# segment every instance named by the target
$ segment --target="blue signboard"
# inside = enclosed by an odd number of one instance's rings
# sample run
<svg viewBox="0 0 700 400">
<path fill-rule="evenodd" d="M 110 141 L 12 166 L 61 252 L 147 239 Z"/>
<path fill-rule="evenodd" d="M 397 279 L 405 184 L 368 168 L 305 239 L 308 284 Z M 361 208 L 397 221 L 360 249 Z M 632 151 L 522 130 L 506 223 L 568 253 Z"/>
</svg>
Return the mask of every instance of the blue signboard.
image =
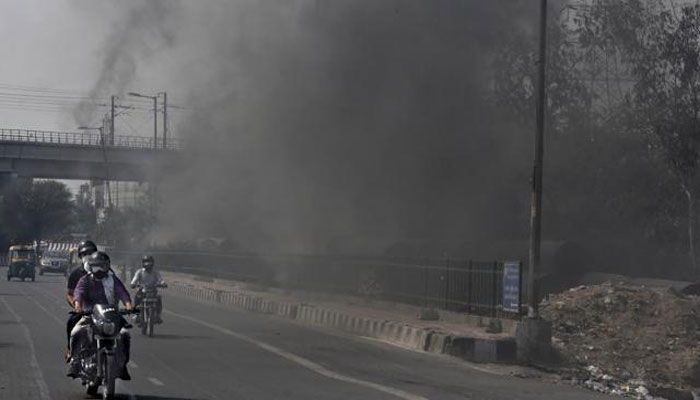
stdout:
<svg viewBox="0 0 700 400">
<path fill-rule="evenodd" d="M 520 287 L 521 289 L 520 280 L 520 263 L 512 262 L 505 262 L 503 269 L 503 290 L 502 307 L 503 311 L 518 313 L 520 312 Z"/>
</svg>

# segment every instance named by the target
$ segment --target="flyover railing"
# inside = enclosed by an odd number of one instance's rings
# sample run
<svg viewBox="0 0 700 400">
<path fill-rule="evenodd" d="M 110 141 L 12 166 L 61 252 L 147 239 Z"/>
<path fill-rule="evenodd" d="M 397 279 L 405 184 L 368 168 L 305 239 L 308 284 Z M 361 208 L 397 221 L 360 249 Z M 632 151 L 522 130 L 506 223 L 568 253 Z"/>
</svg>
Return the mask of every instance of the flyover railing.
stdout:
<svg viewBox="0 0 700 400">
<path fill-rule="evenodd" d="M 443 259 L 439 260 L 326 255 L 268 255 L 197 251 L 150 250 L 162 269 L 214 278 L 240 280 L 293 290 L 302 290 L 355 296 L 415 305 L 420 307 L 433 308 L 493 317 L 516 318 L 520 316 L 517 305 L 513 308 L 504 307 L 504 278 L 505 262 L 484 262 L 461 259 Z M 139 266 L 141 253 L 113 250 L 111 254 L 121 263 L 134 266 Z M 522 267 L 515 281 L 522 282 Z M 515 291 L 516 296 L 522 296 L 521 287 Z M 515 304 L 521 304 L 519 300 L 515 298 Z"/>
<path fill-rule="evenodd" d="M 109 135 L 103 136 L 97 133 L 77 132 L 65 132 L 0 128 L 0 142 L 17 142 L 80 146 L 129 148 L 142 149 L 167 150 L 180 150 L 182 147 L 182 142 L 176 139 L 168 139 L 164 146 L 161 139 L 156 141 L 153 137 L 130 136 L 120 136 L 110 137 Z"/>
</svg>

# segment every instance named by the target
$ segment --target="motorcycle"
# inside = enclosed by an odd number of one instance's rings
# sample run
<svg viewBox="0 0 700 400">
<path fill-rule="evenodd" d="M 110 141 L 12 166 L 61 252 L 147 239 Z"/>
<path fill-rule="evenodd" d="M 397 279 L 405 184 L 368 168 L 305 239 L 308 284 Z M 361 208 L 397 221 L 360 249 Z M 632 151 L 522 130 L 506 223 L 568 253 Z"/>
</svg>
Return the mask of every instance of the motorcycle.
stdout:
<svg viewBox="0 0 700 400">
<path fill-rule="evenodd" d="M 138 321 L 142 334 L 152 337 L 154 333 L 155 317 L 157 313 L 157 308 L 159 300 L 158 297 L 158 288 L 164 288 L 168 285 L 156 285 L 154 286 L 145 286 L 140 289 L 142 296 L 142 301 L 140 306 L 141 316 Z"/>
<path fill-rule="evenodd" d="M 92 311 L 83 312 L 81 316 L 88 317 L 89 324 L 88 331 L 88 342 L 84 344 L 79 354 L 80 366 L 80 376 L 83 385 L 87 387 L 87 394 L 94 397 L 98 395 L 99 387 L 102 386 L 102 399 L 107 400 L 114 399 L 115 387 L 115 382 L 120 372 L 120 365 L 118 361 L 117 345 L 119 332 L 123 327 L 130 328 L 128 324 L 124 325 L 124 321 L 121 316 L 135 313 L 139 311 L 122 311 L 112 306 L 99 304 L 94 306 Z"/>
</svg>

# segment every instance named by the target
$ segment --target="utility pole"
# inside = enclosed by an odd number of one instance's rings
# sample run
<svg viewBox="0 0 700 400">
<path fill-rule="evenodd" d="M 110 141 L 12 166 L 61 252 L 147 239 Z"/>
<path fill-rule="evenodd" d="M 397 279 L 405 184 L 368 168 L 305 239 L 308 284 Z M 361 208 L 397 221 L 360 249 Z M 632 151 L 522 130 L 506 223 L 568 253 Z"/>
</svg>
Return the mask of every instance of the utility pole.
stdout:
<svg viewBox="0 0 700 400">
<path fill-rule="evenodd" d="M 157 148 L 157 121 L 158 117 L 157 102 L 157 96 L 153 96 L 154 110 L 154 148 Z"/>
<path fill-rule="evenodd" d="M 546 43 L 547 27 L 547 0 L 541 0 L 540 9 L 540 27 L 538 71 L 538 86 L 536 116 L 536 129 L 531 201 L 530 240 L 528 278 L 529 301 L 528 314 L 530 318 L 539 318 L 537 284 L 536 274 L 540 269 L 541 231 L 542 219 L 542 190 L 544 142 L 546 91 L 546 53 L 547 47 Z"/>
<path fill-rule="evenodd" d="M 166 92 L 162 92 L 163 96 L 163 149 L 167 149 L 167 94 Z"/>
<path fill-rule="evenodd" d="M 110 142 L 109 140 L 110 145 L 114 145 L 115 131 L 115 97 L 117 96 L 112 95 L 111 98 L 111 109 L 110 130 Z"/>
</svg>

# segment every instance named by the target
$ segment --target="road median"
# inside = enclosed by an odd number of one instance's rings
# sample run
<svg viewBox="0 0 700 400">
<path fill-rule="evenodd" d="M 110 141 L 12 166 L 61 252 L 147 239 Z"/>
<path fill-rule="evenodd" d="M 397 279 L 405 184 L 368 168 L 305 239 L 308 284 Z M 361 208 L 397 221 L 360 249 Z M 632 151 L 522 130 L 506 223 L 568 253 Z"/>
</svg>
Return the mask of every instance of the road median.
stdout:
<svg viewBox="0 0 700 400">
<path fill-rule="evenodd" d="M 460 321 L 453 316 L 445 316 L 446 321 L 423 321 L 418 319 L 420 308 L 406 305 L 388 304 L 384 302 L 368 302 L 362 299 L 300 292 L 289 292 L 263 287 L 253 286 L 240 282 L 221 280 L 203 281 L 202 277 L 172 272 L 163 272 L 172 292 L 200 301 L 214 303 L 247 311 L 272 315 L 293 320 L 303 324 L 321 327 L 379 340 L 412 350 L 438 354 L 444 354 L 470 361 L 488 363 L 514 363 L 516 359 L 515 339 L 511 332 L 497 333 L 485 332 L 490 321 L 482 319 L 465 318 Z"/>
</svg>

